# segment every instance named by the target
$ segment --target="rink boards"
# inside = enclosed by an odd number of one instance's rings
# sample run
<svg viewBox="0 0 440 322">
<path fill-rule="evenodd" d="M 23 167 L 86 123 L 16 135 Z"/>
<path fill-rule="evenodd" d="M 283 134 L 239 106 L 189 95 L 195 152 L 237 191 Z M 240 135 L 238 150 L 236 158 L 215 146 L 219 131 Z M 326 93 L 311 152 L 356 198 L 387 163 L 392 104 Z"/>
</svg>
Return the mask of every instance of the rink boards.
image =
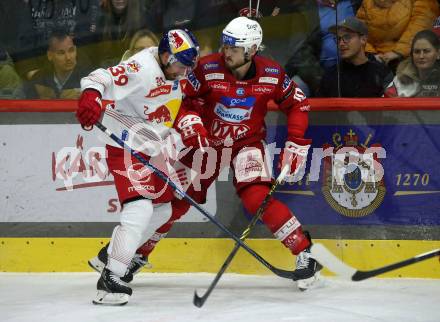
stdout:
<svg viewBox="0 0 440 322">
<path fill-rule="evenodd" d="M 0 238 L 0 271 L 13 272 L 86 272 L 91 270 L 87 263 L 88 259 L 95 256 L 100 247 L 107 242 L 107 239 L 87 238 Z M 231 240 L 222 238 L 167 238 L 161 242 L 150 258 L 153 269 L 144 269 L 145 272 L 168 272 L 172 273 L 195 272 L 217 272 L 232 249 L 234 244 Z M 374 240 L 339 240 L 317 239 L 316 241 L 324 244 L 335 254 L 350 265 L 362 270 L 368 270 L 404 259 L 440 247 L 440 242 L 436 241 Z M 271 239 L 251 239 L 246 243 L 272 264 L 279 268 L 292 269 L 294 259 L 290 254 L 278 241 Z M 440 263 L 438 257 L 382 275 L 382 277 L 399 277 L 440 278 Z M 227 272 L 246 274 L 272 274 L 266 269 L 245 251 L 240 250 Z M 333 275 L 325 269 L 324 275 Z"/>
<path fill-rule="evenodd" d="M 305 180 L 295 184 L 286 183 L 276 192 L 277 198 L 286 202 L 314 238 L 321 241 L 346 262 L 360 269 L 370 269 L 440 247 L 440 218 L 438 214 L 440 187 L 439 148 L 436 140 L 440 127 L 440 117 L 437 111 L 424 110 L 421 106 L 421 110 L 399 111 L 321 111 L 311 113 L 309 136 L 314 140 L 313 149 L 323 149 L 329 146 L 339 149 L 351 143 L 361 154 L 366 147 L 377 146 L 386 149 L 387 157 L 379 160 L 384 169 L 384 181 L 377 183 L 366 195 L 358 176 L 347 177 L 344 185 L 339 188 L 350 197 L 340 201 L 329 185 L 332 172 L 332 161 L 323 157 L 318 180 L 311 180 L 313 152 L 309 156 Z M 17 272 L 88 271 L 87 262 L 107 240 L 118 221 L 119 207 L 111 176 L 105 173 L 102 144 L 96 139 L 96 133 L 82 131 L 70 111 L 75 107 L 68 101 L 58 113 L 13 113 L 4 108 L 0 120 L 0 168 L 5 170 L 0 182 L 0 271 Z M 151 257 L 154 272 L 216 272 L 232 248 L 233 243 L 194 209 L 183 221 L 176 224 L 166 240 L 162 241 Z M 243 210 L 231 187 L 230 176 L 226 175 L 210 189 L 206 209 L 238 235 L 246 227 L 249 217 Z M 282 245 L 272 238 L 263 225 L 257 225 L 248 244 L 274 265 L 290 269 L 293 265 L 293 259 Z M 391 277 L 421 277 L 440 278 L 440 266 L 437 258 L 385 275 Z M 241 251 L 229 269 L 233 272 L 251 274 L 268 274 L 267 270 L 249 256 Z M 268 143 L 275 142 L 280 147 L 284 141 L 284 120 L 281 113 L 270 113 L 268 120 Z M 354 206 L 363 202 L 362 208 Z M 369 198 L 373 201 L 364 203 Z"/>
</svg>

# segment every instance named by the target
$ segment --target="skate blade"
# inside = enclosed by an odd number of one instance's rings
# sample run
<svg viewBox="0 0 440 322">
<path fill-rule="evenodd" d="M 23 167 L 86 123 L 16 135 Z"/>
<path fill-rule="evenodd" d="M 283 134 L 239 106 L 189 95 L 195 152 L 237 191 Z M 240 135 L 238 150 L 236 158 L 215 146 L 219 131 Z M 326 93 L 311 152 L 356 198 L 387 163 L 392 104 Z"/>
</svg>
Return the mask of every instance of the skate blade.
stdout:
<svg viewBox="0 0 440 322">
<path fill-rule="evenodd" d="M 300 291 L 305 291 L 309 289 L 313 289 L 319 287 L 322 283 L 322 279 L 319 271 L 318 271 L 311 277 L 306 279 L 298 280 L 297 281 L 297 286 Z"/>
<path fill-rule="evenodd" d="M 130 298 L 130 295 L 123 293 L 110 293 L 100 290 L 99 290 L 95 298 L 92 302 L 93 304 L 98 305 L 117 306 L 121 306 L 127 304 Z"/>
<path fill-rule="evenodd" d="M 105 264 L 96 256 L 88 261 L 89 266 L 94 270 L 99 273 L 101 274 L 104 268 L 105 268 Z"/>
</svg>

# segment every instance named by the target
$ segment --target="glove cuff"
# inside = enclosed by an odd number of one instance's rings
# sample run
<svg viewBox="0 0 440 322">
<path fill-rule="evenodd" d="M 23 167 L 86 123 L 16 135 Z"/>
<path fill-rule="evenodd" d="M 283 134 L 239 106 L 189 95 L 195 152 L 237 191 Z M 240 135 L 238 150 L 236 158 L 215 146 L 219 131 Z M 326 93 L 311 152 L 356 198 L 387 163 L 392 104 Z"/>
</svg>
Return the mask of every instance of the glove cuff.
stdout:
<svg viewBox="0 0 440 322">
<path fill-rule="evenodd" d="M 99 105 L 102 109 L 102 103 L 101 99 L 102 97 L 101 93 L 97 90 L 93 88 L 87 88 L 83 90 L 83 95 L 90 95 L 94 96 L 94 101 L 99 104 Z"/>
<path fill-rule="evenodd" d="M 196 124 L 199 124 L 203 126 L 203 123 L 199 115 L 198 115 L 194 113 L 190 113 L 183 116 L 178 120 L 177 127 L 178 129 L 182 129 L 186 127 L 192 126 Z"/>
<path fill-rule="evenodd" d="M 93 93 L 93 92 L 97 94 L 100 99 L 102 98 L 102 95 L 100 91 L 94 88 L 87 88 L 83 90 L 83 94 L 85 92 L 89 93 Z"/>
<path fill-rule="evenodd" d="M 293 142 L 290 140 L 285 142 L 285 149 L 288 151 L 301 156 L 306 157 L 311 144 L 312 140 L 308 139 L 302 139 L 294 138 Z"/>
</svg>

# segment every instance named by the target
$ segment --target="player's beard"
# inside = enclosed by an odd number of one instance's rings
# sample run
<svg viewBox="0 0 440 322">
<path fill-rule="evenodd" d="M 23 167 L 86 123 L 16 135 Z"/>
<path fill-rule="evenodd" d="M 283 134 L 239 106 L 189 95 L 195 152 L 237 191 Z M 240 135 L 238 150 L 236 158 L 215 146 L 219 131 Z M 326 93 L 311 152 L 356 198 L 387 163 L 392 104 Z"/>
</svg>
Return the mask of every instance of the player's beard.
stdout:
<svg viewBox="0 0 440 322">
<path fill-rule="evenodd" d="M 232 71 L 236 70 L 248 63 L 250 60 L 245 57 L 244 58 L 242 61 L 236 62 L 235 63 L 229 59 L 225 57 L 225 63 L 226 67 Z"/>
</svg>

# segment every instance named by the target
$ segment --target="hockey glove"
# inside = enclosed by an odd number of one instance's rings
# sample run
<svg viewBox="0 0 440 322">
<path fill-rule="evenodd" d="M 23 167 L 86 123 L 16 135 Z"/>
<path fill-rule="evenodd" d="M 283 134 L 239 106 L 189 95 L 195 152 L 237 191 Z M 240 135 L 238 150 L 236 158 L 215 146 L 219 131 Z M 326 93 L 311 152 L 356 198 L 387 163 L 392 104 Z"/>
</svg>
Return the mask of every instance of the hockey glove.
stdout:
<svg viewBox="0 0 440 322">
<path fill-rule="evenodd" d="M 200 148 L 202 149 L 209 146 L 208 133 L 204 126 L 202 121 L 199 115 L 193 112 L 194 113 L 188 113 L 184 115 L 178 120 L 177 124 L 176 129 L 180 134 L 183 142 L 186 147 Z"/>
<path fill-rule="evenodd" d="M 91 89 L 85 89 L 82 93 L 78 103 L 78 107 L 77 111 L 76 116 L 80 124 L 85 128 L 89 128 L 93 126 L 100 118 L 102 110 L 101 95 L 97 90 Z"/>
<path fill-rule="evenodd" d="M 279 168 L 283 168 L 286 164 L 290 165 L 290 170 L 288 173 L 289 176 L 294 176 L 304 165 L 307 159 L 307 155 L 312 141 L 311 139 L 297 138 L 289 138 L 285 144 L 285 148 L 282 150 L 279 161 Z"/>
</svg>

